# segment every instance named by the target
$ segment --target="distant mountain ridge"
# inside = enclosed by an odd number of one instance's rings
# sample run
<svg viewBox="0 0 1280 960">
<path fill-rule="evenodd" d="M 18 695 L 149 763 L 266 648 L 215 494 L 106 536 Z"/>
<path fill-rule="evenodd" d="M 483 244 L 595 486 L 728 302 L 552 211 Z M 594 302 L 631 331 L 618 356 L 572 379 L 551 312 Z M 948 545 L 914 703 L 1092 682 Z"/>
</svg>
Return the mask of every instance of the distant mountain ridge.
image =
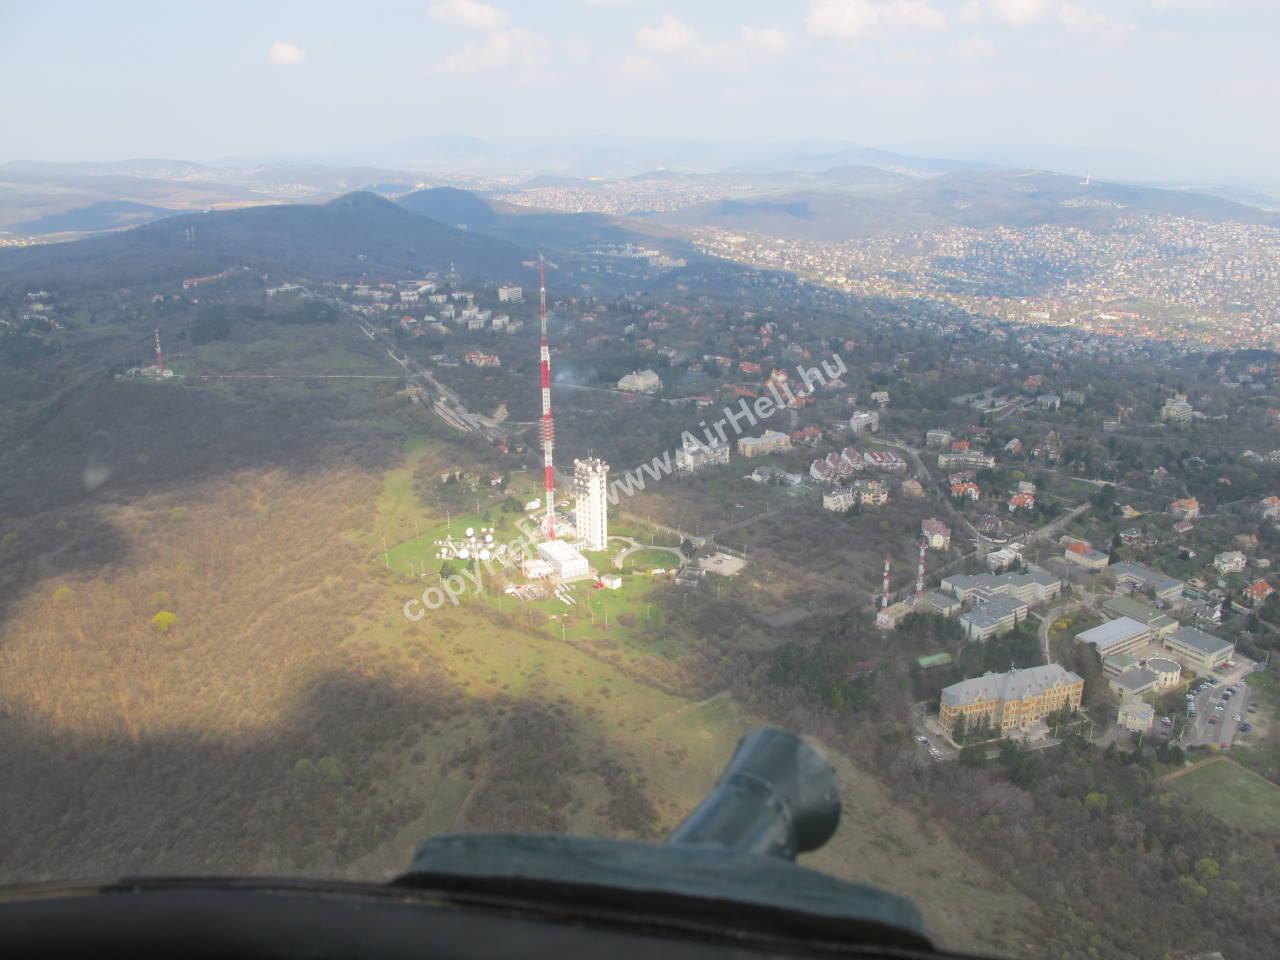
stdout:
<svg viewBox="0 0 1280 960">
<path fill-rule="evenodd" d="M 1160 214 L 1214 222 L 1232 222 L 1280 226 L 1280 215 L 1206 194 L 1098 182 L 1086 183 L 1079 178 L 1040 172 L 980 171 L 948 174 L 926 179 L 904 179 L 898 188 L 859 193 L 831 190 L 787 191 L 712 201 L 657 216 L 663 222 L 681 226 L 711 226 L 794 239 L 834 241 L 959 226 L 979 228 L 1055 225 L 1108 230 L 1124 215 L 1137 213 Z"/>
<path fill-rule="evenodd" d="M 166 283 L 240 266 L 276 274 L 344 277 L 412 275 L 455 268 L 466 277 L 516 277 L 525 272 L 522 263 L 532 254 L 513 244 L 484 234 L 460 230 L 414 214 L 375 194 L 356 192 L 323 204 L 277 205 L 172 217 L 119 233 L 67 243 L 0 250 L 0 289 L 77 289 L 121 287 L 147 283 Z"/>
<path fill-rule="evenodd" d="M 184 212 L 137 202 L 121 200 L 117 201 L 101 201 L 60 213 L 51 213 L 35 219 L 14 224 L 10 229 L 14 233 L 40 236 L 52 234 L 101 232 L 127 228 L 171 216 L 178 215 Z"/>
<path fill-rule="evenodd" d="M 396 203 L 410 212 L 444 223 L 484 233 L 524 247 L 570 250 L 581 248 L 583 244 L 643 242 L 668 232 L 644 223 L 597 213 L 566 213 L 526 207 L 486 198 L 476 193 L 451 187 L 438 187 L 418 191 L 398 198 Z"/>
</svg>

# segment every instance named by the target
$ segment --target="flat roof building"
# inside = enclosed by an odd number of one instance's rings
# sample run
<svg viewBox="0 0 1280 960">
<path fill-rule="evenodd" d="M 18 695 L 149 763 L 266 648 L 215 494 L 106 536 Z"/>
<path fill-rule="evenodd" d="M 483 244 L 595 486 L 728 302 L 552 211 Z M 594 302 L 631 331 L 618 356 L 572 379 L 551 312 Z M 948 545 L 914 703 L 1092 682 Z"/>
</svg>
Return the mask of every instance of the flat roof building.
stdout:
<svg viewBox="0 0 1280 960">
<path fill-rule="evenodd" d="M 1008 595 L 997 595 L 986 601 L 978 604 L 961 615 L 959 621 L 962 630 L 969 641 L 983 642 L 991 638 L 1014 630 L 1017 624 L 1026 618 L 1029 605 L 1024 601 Z"/>
<path fill-rule="evenodd" d="M 1140 589 L 1149 590 L 1159 599 L 1171 603 L 1180 599 L 1184 585 L 1181 581 L 1168 576 L 1145 565 L 1134 561 L 1119 561 L 1106 568 L 1115 576 L 1118 587 L 1126 585 Z"/>
<path fill-rule="evenodd" d="M 589 571 L 588 561 L 579 551 L 567 542 L 559 540 L 551 540 L 536 544 L 536 551 L 540 557 L 552 565 L 558 577 L 563 580 L 570 580 L 586 576 Z"/>
<path fill-rule="evenodd" d="M 1166 636 L 1178 628 L 1178 621 L 1149 605 L 1124 596 L 1115 596 L 1103 602 L 1103 609 L 1117 616 L 1127 617 L 1145 624 L 1155 631 L 1158 636 Z"/>
<path fill-rule="evenodd" d="M 756 437 L 743 437 L 738 440 L 738 450 L 741 455 L 749 458 L 789 449 L 791 445 L 789 436 L 781 432 L 767 429 L 762 436 Z"/>
<path fill-rule="evenodd" d="M 923 597 L 923 604 L 926 611 L 931 611 L 946 617 L 954 616 L 960 612 L 962 605 L 958 599 L 949 594 L 938 591 L 931 591 Z"/>
<path fill-rule="evenodd" d="M 1234 653 L 1234 644 L 1193 627 L 1182 626 L 1164 638 L 1165 647 L 1186 667 L 1202 674 L 1206 674 L 1231 659 Z"/>
<path fill-rule="evenodd" d="M 1102 659 L 1103 675 L 1108 678 L 1113 678 L 1130 669 L 1139 666 L 1139 661 L 1134 657 L 1128 654 L 1111 654 Z"/>
<path fill-rule="evenodd" d="M 1127 670 L 1112 679 L 1109 684 L 1112 691 L 1122 698 L 1129 697 L 1136 698 L 1157 688 L 1159 677 L 1155 672 L 1139 667 Z"/>
<path fill-rule="evenodd" d="M 1057 596 L 1061 589 L 1061 579 L 1039 567 L 1029 566 L 1025 573 L 954 575 L 943 578 L 939 589 L 951 593 L 963 601 L 971 599 L 1006 594 L 1031 603 L 1039 603 Z"/>
<path fill-rule="evenodd" d="M 1146 625 L 1134 619 L 1123 616 L 1086 630 L 1076 635 L 1075 641 L 1093 645 L 1101 658 L 1105 658 L 1117 654 L 1131 653 L 1147 644 L 1155 637 L 1154 631 Z"/>
</svg>

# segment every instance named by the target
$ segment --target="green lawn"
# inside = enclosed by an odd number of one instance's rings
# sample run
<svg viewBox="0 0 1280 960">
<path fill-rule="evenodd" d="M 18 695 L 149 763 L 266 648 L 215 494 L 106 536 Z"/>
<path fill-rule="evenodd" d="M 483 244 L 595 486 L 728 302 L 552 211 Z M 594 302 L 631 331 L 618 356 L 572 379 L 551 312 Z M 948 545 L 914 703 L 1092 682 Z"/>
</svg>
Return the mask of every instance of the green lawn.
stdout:
<svg viewBox="0 0 1280 960">
<path fill-rule="evenodd" d="M 1262 708 L 1274 711 L 1280 706 L 1280 674 L 1272 670 L 1251 672 L 1246 679 L 1249 686 L 1250 701 L 1256 701 Z"/>
<path fill-rule="evenodd" d="M 1183 795 L 1228 824 L 1253 832 L 1263 834 L 1280 833 L 1280 788 L 1228 760 L 1218 760 L 1207 763 L 1171 780 L 1168 784 L 1172 790 Z"/>
<path fill-rule="evenodd" d="M 647 548 L 630 553 L 624 560 L 625 569 L 639 573 L 648 573 L 654 569 L 660 569 L 669 570 L 678 565 L 678 556 L 670 551 Z"/>
</svg>

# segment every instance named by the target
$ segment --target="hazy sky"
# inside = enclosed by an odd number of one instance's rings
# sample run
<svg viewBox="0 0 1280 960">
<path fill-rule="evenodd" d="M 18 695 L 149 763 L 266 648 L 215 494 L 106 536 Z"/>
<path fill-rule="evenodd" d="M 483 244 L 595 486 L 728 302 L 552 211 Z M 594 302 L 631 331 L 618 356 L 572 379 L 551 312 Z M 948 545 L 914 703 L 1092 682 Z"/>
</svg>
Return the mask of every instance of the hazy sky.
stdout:
<svg viewBox="0 0 1280 960">
<path fill-rule="evenodd" d="M 0 0 L 0 159 L 107 159 L 144 156 L 210 160 L 233 155 L 375 153 L 378 145 L 429 134 L 622 134 L 757 139 L 824 138 L 877 146 L 927 141 L 1085 145 L 1217 159 L 1226 171 L 1280 170 L 1280 0 L 744 0 L 673 3 L 666 0 L 598 0 L 359 2 L 15 2 Z"/>
</svg>

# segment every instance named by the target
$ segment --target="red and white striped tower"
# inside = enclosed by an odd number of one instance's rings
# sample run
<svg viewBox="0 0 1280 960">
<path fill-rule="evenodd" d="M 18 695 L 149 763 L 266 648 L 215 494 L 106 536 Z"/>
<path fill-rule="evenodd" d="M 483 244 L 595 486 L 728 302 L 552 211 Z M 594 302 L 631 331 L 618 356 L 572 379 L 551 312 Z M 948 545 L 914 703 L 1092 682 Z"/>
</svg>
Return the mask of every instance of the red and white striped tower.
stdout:
<svg viewBox="0 0 1280 960">
<path fill-rule="evenodd" d="M 555 483 L 553 459 L 554 435 L 550 385 L 550 360 L 547 319 L 544 259 L 540 255 L 539 262 L 540 294 L 540 322 L 541 326 L 540 359 L 542 404 L 541 434 L 544 458 L 544 479 L 546 503 L 546 530 L 548 539 L 555 540 Z"/>
<path fill-rule="evenodd" d="M 920 544 L 919 558 L 917 576 L 914 604 L 919 604 L 923 597 L 925 569 L 925 554 L 927 542 L 922 536 Z"/>
<path fill-rule="evenodd" d="M 885 610 L 889 606 L 891 557 L 886 551 L 883 584 L 883 589 L 881 610 Z"/>
<path fill-rule="evenodd" d="M 156 365 L 159 371 L 163 373 L 165 369 L 164 361 L 161 346 L 158 327 L 155 331 L 155 343 Z"/>
</svg>

